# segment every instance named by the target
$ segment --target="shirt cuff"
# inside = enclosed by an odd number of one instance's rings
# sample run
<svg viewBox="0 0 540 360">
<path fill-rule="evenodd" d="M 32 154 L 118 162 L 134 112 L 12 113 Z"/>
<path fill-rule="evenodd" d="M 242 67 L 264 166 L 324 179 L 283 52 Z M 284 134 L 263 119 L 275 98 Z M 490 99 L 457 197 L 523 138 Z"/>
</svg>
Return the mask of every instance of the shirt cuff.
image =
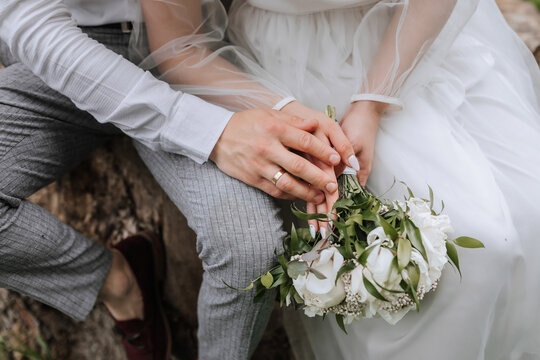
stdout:
<svg viewBox="0 0 540 360">
<path fill-rule="evenodd" d="M 163 132 L 161 136 L 162 148 L 166 151 L 184 155 L 201 164 L 207 161 L 214 147 L 230 119 L 234 113 L 221 107 L 209 103 L 195 96 L 184 93 L 172 111 L 169 123 L 163 128 Z"/>
<path fill-rule="evenodd" d="M 351 97 L 350 101 L 351 103 L 364 100 L 381 102 L 389 104 L 387 111 L 397 111 L 403 109 L 403 102 L 398 98 L 384 95 L 367 93 L 363 93 L 361 94 L 356 94 Z"/>
</svg>

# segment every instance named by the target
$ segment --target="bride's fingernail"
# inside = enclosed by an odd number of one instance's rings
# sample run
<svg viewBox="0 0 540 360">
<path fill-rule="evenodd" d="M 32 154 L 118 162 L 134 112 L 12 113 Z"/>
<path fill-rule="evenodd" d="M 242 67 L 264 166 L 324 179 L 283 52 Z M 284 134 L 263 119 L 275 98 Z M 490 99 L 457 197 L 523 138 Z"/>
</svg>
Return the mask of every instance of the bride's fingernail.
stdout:
<svg viewBox="0 0 540 360">
<path fill-rule="evenodd" d="M 311 237 L 314 238 L 316 237 L 316 233 L 315 226 L 313 225 L 309 225 L 309 229 Z"/>
<path fill-rule="evenodd" d="M 324 239 L 326 238 L 326 232 L 327 232 L 326 228 L 322 227 L 321 229 L 320 227 L 320 232 L 323 240 Z"/>
<path fill-rule="evenodd" d="M 340 161 L 340 156 L 336 154 L 332 154 L 329 158 L 330 162 L 331 163 L 335 165 L 338 165 Z"/>
<path fill-rule="evenodd" d="M 328 192 L 332 193 L 336 191 L 337 189 L 337 184 L 333 182 L 329 183 L 325 186 L 325 187 Z"/>
<path fill-rule="evenodd" d="M 333 222 L 331 221 L 330 220 L 328 226 L 330 230 L 333 228 Z"/>
<path fill-rule="evenodd" d="M 355 155 L 351 155 L 348 159 L 348 161 L 350 165 L 354 170 L 358 171 L 360 170 L 360 166 L 358 161 Z"/>
</svg>

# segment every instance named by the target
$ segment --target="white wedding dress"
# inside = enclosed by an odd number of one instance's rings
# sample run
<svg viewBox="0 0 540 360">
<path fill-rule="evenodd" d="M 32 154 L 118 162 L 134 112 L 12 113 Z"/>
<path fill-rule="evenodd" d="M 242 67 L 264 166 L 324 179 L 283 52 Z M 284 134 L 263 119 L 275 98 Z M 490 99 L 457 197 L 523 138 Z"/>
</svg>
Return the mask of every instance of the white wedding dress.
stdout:
<svg viewBox="0 0 540 360">
<path fill-rule="evenodd" d="M 275 100 L 292 96 L 313 109 L 322 110 L 329 104 L 336 106 L 338 115 L 342 116 L 352 100 L 375 100 L 390 103 L 390 109 L 382 118 L 377 138 L 373 168 L 367 186 L 374 194 L 383 194 L 396 179 L 406 182 L 416 194 L 426 197 L 428 183 L 446 206 L 444 212 L 451 217 L 456 236 L 467 235 L 480 239 L 487 248 L 480 250 L 459 249 L 463 280 L 450 266 L 444 271 L 439 288 L 422 302 L 420 312 L 411 312 L 394 326 L 381 319 L 367 319 L 348 326 L 348 335 L 343 334 L 332 319 L 322 320 L 307 318 L 300 312 L 295 313 L 291 342 L 299 358 L 388 360 L 393 359 L 485 359 L 489 360 L 540 359 L 540 134 L 540 72 L 530 52 L 506 23 L 493 0 L 412 0 L 406 1 L 336 0 L 236 0 L 230 12 L 228 34 L 233 46 L 222 43 L 227 17 L 220 4 L 214 1 L 204 1 L 203 26 L 194 28 L 195 35 L 172 41 L 143 64 L 149 68 L 189 48 L 211 48 L 215 52 L 189 61 L 190 66 L 210 67 L 215 75 L 212 83 L 176 85 L 183 89 L 234 109 L 265 105 L 272 106 Z M 400 199 L 407 191 L 396 185 L 385 197 Z M 211 64 L 227 58 L 235 67 Z M 242 80 L 228 78 L 234 71 Z"/>
</svg>

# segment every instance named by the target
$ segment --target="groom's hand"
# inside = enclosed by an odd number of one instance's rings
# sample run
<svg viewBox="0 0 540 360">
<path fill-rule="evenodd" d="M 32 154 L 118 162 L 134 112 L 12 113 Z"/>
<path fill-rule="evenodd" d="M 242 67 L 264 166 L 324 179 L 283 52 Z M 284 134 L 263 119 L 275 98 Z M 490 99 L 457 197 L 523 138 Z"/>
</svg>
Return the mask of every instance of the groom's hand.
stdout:
<svg viewBox="0 0 540 360">
<path fill-rule="evenodd" d="M 333 193 L 338 189 L 335 179 L 301 156 L 291 151 L 295 150 L 312 156 L 329 165 L 337 165 L 340 161 L 340 155 L 329 145 L 324 143 L 310 133 L 318 128 L 318 120 L 303 119 L 273 110 L 254 109 L 244 111 L 234 114 L 216 144 L 210 157 L 222 171 L 234 177 L 275 197 L 288 199 L 299 198 L 319 204 L 325 200 L 322 190 Z M 274 184 L 271 179 L 282 169 L 287 172 Z"/>
</svg>

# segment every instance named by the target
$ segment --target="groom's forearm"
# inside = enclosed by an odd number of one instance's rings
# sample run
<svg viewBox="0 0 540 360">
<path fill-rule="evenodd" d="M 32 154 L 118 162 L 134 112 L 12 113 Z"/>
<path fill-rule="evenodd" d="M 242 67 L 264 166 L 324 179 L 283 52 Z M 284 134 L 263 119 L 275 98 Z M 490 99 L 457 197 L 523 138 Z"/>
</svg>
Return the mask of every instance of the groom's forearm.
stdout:
<svg viewBox="0 0 540 360">
<path fill-rule="evenodd" d="M 233 113 L 207 103 L 193 96 L 172 90 L 167 84 L 154 78 L 150 73 L 145 72 L 122 57 L 85 35 L 75 24 L 67 7 L 59 0 L 9 0 L 0 5 L 0 36 L 8 45 L 12 53 L 48 85 L 71 99 L 77 107 L 89 112 L 100 122 L 114 124 L 127 134 L 152 148 L 186 155 L 198 162 L 205 162 Z"/>
</svg>

